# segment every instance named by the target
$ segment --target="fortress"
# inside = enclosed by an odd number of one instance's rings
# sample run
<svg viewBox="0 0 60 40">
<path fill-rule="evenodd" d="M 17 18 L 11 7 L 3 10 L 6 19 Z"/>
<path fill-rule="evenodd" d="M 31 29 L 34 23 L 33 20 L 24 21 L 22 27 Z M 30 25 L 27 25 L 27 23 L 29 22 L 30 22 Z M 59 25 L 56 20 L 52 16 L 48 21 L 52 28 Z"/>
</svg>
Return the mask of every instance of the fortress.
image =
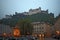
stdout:
<svg viewBox="0 0 60 40">
<path fill-rule="evenodd" d="M 41 10 L 41 7 L 35 9 L 31 9 L 27 12 L 22 12 L 22 14 L 26 15 L 30 15 L 40 13 L 44 13 L 48 14 L 48 10 L 44 11 L 46 10 Z M 16 14 L 18 14 L 17 11 Z"/>
<path fill-rule="evenodd" d="M 21 13 L 15 12 L 14 16 L 15 15 L 22 15 L 20 14 L 24 15 L 28 15 L 39 14 L 37 13 L 42 14 L 50 14 L 48 13 L 48 9 L 46 10 L 42 10 L 40 6 L 39 8 L 33 9 L 31 9 L 27 12 L 23 12 Z M 11 15 L 6 15 L 6 18 L 11 18 L 13 16 Z M 51 15 L 53 15 L 52 12 Z"/>
</svg>

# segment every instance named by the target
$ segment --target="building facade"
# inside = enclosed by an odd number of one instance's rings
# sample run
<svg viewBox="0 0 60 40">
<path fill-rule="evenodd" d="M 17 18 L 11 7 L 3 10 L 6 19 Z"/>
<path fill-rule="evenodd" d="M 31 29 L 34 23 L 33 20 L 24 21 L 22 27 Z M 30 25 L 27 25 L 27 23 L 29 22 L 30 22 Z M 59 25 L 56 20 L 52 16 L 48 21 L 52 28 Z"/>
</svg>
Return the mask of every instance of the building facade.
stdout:
<svg viewBox="0 0 60 40">
<path fill-rule="evenodd" d="M 34 22 L 32 23 L 33 25 L 33 34 L 38 34 L 36 35 L 43 34 L 46 36 L 50 36 L 51 34 L 51 27 L 48 23 L 40 22 Z"/>
<path fill-rule="evenodd" d="M 7 34 L 7 35 L 11 33 L 12 33 L 12 29 L 11 28 L 9 25 L 0 24 L 0 35 Z"/>
<path fill-rule="evenodd" d="M 12 15 L 6 15 L 5 18 L 7 19 L 12 18 Z"/>
<path fill-rule="evenodd" d="M 22 12 L 22 14 L 26 15 L 30 15 L 40 13 L 48 14 L 48 10 L 41 10 L 41 7 L 35 9 L 31 9 L 27 12 Z M 17 15 L 17 12 L 16 13 Z M 19 14 L 19 13 L 18 12 L 18 14 Z M 20 14 L 21 14 L 21 13 L 20 12 Z"/>
<path fill-rule="evenodd" d="M 55 29 L 55 33 L 58 32 L 59 32 L 60 35 L 60 16 L 58 16 L 54 25 Z"/>
</svg>

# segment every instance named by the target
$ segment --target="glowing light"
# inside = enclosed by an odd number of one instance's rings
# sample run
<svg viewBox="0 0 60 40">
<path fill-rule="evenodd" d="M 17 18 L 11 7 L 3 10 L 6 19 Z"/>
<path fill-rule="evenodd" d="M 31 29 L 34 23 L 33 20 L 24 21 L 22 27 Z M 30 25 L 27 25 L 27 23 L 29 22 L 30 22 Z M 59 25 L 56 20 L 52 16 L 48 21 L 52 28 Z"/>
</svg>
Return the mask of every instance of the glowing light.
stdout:
<svg viewBox="0 0 60 40">
<path fill-rule="evenodd" d="M 13 35 L 16 37 L 19 37 L 20 35 L 20 30 L 17 28 L 16 27 L 13 31 Z"/>
<path fill-rule="evenodd" d="M 41 33 L 39 36 L 41 37 Z"/>
<path fill-rule="evenodd" d="M 6 33 L 3 33 L 3 36 L 7 36 Z"/>
<path fill-rule="evenodd" d="M 58 31 L 55 32 L 58 34 L 60 33 L 59 31 Z"/>
<path fill-rule="evenodd" d="M 44 34 L 41 35 L 44 37 Z"/>
</svg>

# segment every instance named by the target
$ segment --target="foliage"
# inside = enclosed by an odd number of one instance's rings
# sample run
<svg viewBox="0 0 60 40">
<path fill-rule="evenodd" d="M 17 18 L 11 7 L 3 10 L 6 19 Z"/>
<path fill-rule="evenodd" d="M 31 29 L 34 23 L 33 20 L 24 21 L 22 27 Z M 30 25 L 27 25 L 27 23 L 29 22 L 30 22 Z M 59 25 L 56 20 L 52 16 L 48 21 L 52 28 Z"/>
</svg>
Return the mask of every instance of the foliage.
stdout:
<svg viewBox="0 0 60 40">
<path fill-rule="evenodd" d="M 32 34 L 32 32 L 33 28 L 30 20 L 29 19 L 25 19 L 23 20 L 19 20 L 17 25 L 20 27 L 21 33 L 22 35 L 26 35 L 27 33 Z"/>
<path fill-rule="evenodd" d="M 36 13 L 38 14 L 29 15 L 19 14 L 13 15 L 11 19 L 3 19 L 2 22 L 4 24 L 11 25 L 9 26 L 14 27 L 20 19 L 20 21 L 23 20 L 28 19 L 32 22 L 47 22 L 51 24 L 54 24 L 54 19 L 55 21 L 54 17 L 49 14 L 43 13 Z"/>
</svg>

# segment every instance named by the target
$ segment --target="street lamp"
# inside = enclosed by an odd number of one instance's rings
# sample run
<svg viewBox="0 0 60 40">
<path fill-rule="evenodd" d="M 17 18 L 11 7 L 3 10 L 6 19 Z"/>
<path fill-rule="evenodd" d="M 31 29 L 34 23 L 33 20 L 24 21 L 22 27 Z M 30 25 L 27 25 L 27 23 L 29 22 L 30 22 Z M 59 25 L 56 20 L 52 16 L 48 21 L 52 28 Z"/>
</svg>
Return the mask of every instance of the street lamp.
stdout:
<svg viewBox="0 0 60 40">
<path fill-rule="evenodd" d="M 56 31 L 56 32 L 59 36 L 60 32 L 59 31 Z"/>
<path fill-rule="evenodd" d="M 3 36 L 6 37 L 8 35 L 5 33 L 3 33 Z"/>
<path fill-rule="evenodd" d="M 40 40 L 44 40 L 44 34 L 40 34 L 39 36 Z"/>
<path fill-rule="evenodd" d="M 44 34 L 42 34 L 42 37 L 44 37 Z"/>
<path fill-rule="evenodd" d="M 56 31 L 57 39 L 59 40 L 60 38 L 60 31 Z"/>
<path fill-rule="evenodd" d="M 5 33 L 3 33 L 3 38 L 4 36 L 3 40 L 5 40 L 7 36 L 7 34 Z"/>
<path fill-rule="evenodd" d="M 39 36 L 40 40 L 42 40 L 42 35 L 40 33 Z"/>
<path fill-rule="evenodd" d="M 41 37 L 41 34 L 38 36 Z"/>
</svg>

